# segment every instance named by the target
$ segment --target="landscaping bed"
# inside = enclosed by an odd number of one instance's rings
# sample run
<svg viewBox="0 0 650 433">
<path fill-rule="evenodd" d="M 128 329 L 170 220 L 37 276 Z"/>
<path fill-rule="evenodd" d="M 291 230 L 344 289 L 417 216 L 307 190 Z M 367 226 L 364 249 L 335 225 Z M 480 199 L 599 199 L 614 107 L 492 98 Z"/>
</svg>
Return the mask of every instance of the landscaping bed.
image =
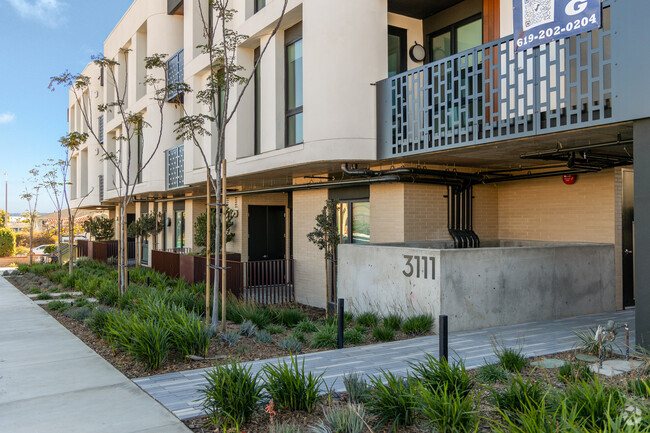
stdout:
<svg viewBox="0 0 650 433">
<path fill-rule="evenodd" d="M 73 276 L 68 275 L 66 268 L 54 264 L 22 266 L 18 272 L 6 277 L 13 285 L 36 301 L 40 300 L 45 310 L 94 350 L 129 378 L 208 367 L 234 359 L 243 362 L 332 349 L 336 346 L 336 317 L 326 318 L 323 310 L 300 305 L 266 306 L 245 303 L 232 298 L 228 300 L 226 332 L 213 334 L 204 324 L 205 304 L 205 287 L 201 284 L 190 285 L 181 280 L 174 280 L 146 268 L 137 268 L 130 271 L 131 287 L 126 295 L 118 295 L 115 269 L 92 261 L 80 261 L 75 267 Z M 368 312 L 357 317 L 346 314 L 346 347 L 408 338 L 432 334 L 433 318 L 428 315 L 405 319 L 395 315 L 384 319 Z M 188 355 L 204 358 L 204 360 L 189 360 Z"/>
<path fill-rule="evenodd" d="M 576 433 L 605 432 L 650 433 L 650 365 L 646 356 L 645 367 L 630 373 L 609 377 L 588 373 L 575 358 L 577 351 L 554 354 L 552 358 L 566 362 L 564 367 L 551 369 L 532 367 L 531 362 L 552 357 L 547 356 L 526 360 L 516 350 L 501 357 L 497 364 L 466 372 L 460 363 L 447 364 L 430 358 L 421 364 L 412 364 L 408 381 L 386 374 L 372 377 L 361 386 L 358 379 L 348 375 L 346 387 L 350 392 L 322 396 L 316 399 L 312 411 L 301 408 L 279 408 L 276 401 L 271 408 L 269 398 L 273 394 L 284 402 L 275 385 L 261 391 L 260 401 L 243 423 L 233 427 L 235 417 L 226 417 L 218 412 L 184 421 L 194 433 L 205 433 L 217 431 L 268 433 L 398 432 L 403 433 L 430 432 L 501 432 L 505 433 L 570 432 Z M 219 386 L 208 386 L 206 396 L 222 398 L 220 407 L 230 408 L 230 396 L 237 395 L 237 401 L 245 401 L 250 394 L 228 380 L 216 380 Z M 298 391 L 309 387 L 289 386 L 307 380 L 298 363 L 283 379 L 297 401 L 308 399 L 308 394 Z M 275 376 L 260 375 L 262 383 L 275 380 Z M 228 378 L 232 373 L 221 370 L 219 379 Z M 503 350 L 496 347 L 498 354 L 503 356 Z M 244 382 L 240 373 L 238 385 Z"/>
</svg>

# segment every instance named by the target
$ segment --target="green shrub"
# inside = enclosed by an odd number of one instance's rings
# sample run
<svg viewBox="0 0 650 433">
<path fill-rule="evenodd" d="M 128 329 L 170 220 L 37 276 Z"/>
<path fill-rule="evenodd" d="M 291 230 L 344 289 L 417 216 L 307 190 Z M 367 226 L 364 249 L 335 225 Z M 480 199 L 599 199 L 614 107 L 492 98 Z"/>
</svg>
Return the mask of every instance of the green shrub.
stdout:
<svg viewBox="0 0 650 433">
<path fill-rule="evenodd" d="M 552 405 L 543 400 L 534 405 L 526 405 L 521 411 L 513 413 L 499 410 L 502 420 L 495 420 L 491 421 L 491 431 L 498 433 L 589 433 L 584 428 L 584 423 L 576 420 L 575 411 L 569 411 L 565 404 L 561 402 L 557 408 L 552 412 L 550 409 Z"/>
<path fill-rule="evenodd" d="M 529 378 L 525 380 L 517 373 L 517 376 L 511 379 L 504 390 L 500 392 L 490 388 L 491 399 L 496 408 L 502 411 L 512 414 L 519 414 L 527 408 L 540 409 L 540 402 L 545 401 L 545 394 L 544 387 L 541 382 L 533 381 Z"/>
<path fill-rule="evenodd" d="M 75 307 L 83 307 L 87 306 L 91 304 L 86 298 L 76 298 L 73 303 Z"/>
<path fill-rule="evenodd" d="M 92 315 L 88 320 L 87 323 L 92 332 L 96 335 L 101 336 L 105 335 L 108 319 L 111 314 L 111 310 L 103 306 L 99 306 L 93 310 Z"/>
<path fill-rule="evenodd" d="M 48 300 L 52 299 L 52 296 L 48 293 L 41 293 L 34 299 L 39 300 Z"/>
<path fill-rule="evenodd" d="M 127 351 L 137 359 L 143 363 L 147 369 L 155 370 L 161 366 L 167 358 L 170 348 L 170 333 L 168 328 L 162 323 L 158 321 L 145 321 L 134 318 L 130 321 L 132 338 L 126 346 Z"/>
<path fill-rule="evenodd" d="M 278 323 L 283 325 L 287 327 L 294 327 L 299 323 L 307 319 L 306 314 L 301 311 L 297 309 L 280 309 L 276 311 L 276 315 L 275 319 Z"/>
<path fill-rule="evenodd" d="M 62 301 L 57 300 L 53 300 L 55 301 L 52 301 L 47 304 L 47 308 L 53 311 L 62 312 L 70 308 L 70 304 L 67 303 Z"/>
<path fill-rule="evenodd" d="M 394 331 L 400 330 L 403 322 L 403 320 L 401 316 L 397 314 L 391 314 L 383 318 L 383 326 L 387 328 L 391 329 Z"/>
<path fill-rule="evenodd" d="M 102 284 L 102 286 L 96 293 L 97 299 L 102 303 L 109 306 L 117 306 L 119 299 L 119 290 L 116 284 Z"/>
<path fill-rule="evenodd" d="M 57 298 L 60 299 L 68 299 L 73 298 L 71 297 L 73 296 L 68 293 L 64 293 L 62 294 Z"/>
<path fill-rule="evenodd" d="M 650 379 L 645 379 L 638 378 L 634 379 L 628 379 L 626 385 L 628 393 L 634 394 L 640 397 L 646 398 L 650 397 Z"/>
<path fill-rule="evenodd" d="M 492 338 L 492 344 L 494 353 L 498 360 L 498 364 L 503 368 L 511 372 L 519 372 L 526 366 L 528 362 L 522 352 L 522 347 L 516 348 L 505 347 L 505 345 Z"/>
<path fill-rule="evenodd" d="M 287 330 L 283 326 L 270 324 L 272 325 L 268 325 L 265 329 L 271 334 L 282 334 Z"/>
<path fill-rule="evenodd" d="M 369 393 L 369 397 L 366 405 L 369 412 L 377 417 L 379 425 L 384 425 L 389 424 L 393 430 L 396 426 L 411 425 L 417 417 L 417 413 L 419 394 L 416 385 L 408 378 L 399 377 L 390 372 L 382 370 L 381 375 L 369 377 L 372 386 Z"/>
<path fill-rule="evenodd" d="M 196 355 L 206 357 L 208 351 L 210 339 L 210 332 L 208 326 L 202 321 L 200 317 L 177 306 L 172 312 L 171 318 L 167 320 L 164 326 L 170 331 L 170 342 L 173 348 L 180 352 L 183 356 Z"/>
<path fill-rule="evenodd" d="M 350 329 L 344 331 L 344 343 L 351 345 L 357 345 L 361 344 L 365 342 L 365 338 L 363 333 L 356 329 Z"/>
<path fill-rule="evenodd" d="M 557 375 L 559 379 L 566 382 L 579 381 L 585 381 L 593 379 L 595 376 L 593 372 L 589 368 L 586 364 L 579 362 L 574 362 L 570 363 L 566 363 L 558 369 Z"/>
<path fill-rule="evenodd" d="M 462 360 L 449 364 L 448 360 L 444 359 L 439 360 L 429 354 L 425 354 L 424 361 L 419 363 L 409 363 L 411 369 L 414 373 L 414 377 L 427 389 L 438 395 L 443 387 L 449 394 L 457 394 L 461 397 L 466 397 L 470 392 L 474 386 L 474 384 L 468 373 Z"/>
<path fill-rule="evenodd" d="M 239 334 L 246 337 L 253 337 L 257 334 L 258 330 L 257 326 L 252 322 L 250 320 L 246 320 L 240 325 Z"/>
<path fill-rule="evenodd" d="M 41 289 L 35 287 L 29 290 L 30 295 L 31 294 L 39 294 L 41 293 Z"/>
<path fill-rule="evenodd" d="M 0 229 L 0 257 L 10 257 L 14 255 L 16 244 L 16 238 L 14 232 L 10 229 L 2 227 Z"/>
<path fill-rule="evenodd" d="M 310 433 L 331 433 L 335 432 L 348 433 L 362 433 L 365 429 L 365 425 L 363 419 L 365 415 L 365 411 L 362 405 L 356 406 L 347 405 L 343 407 L 338 407 L 324 408 L 324 418 L 318 422 L 315 426 L 311 427 Z"/>
<path fill-rule="evenodd" d="M 256 340 L 257 342 L 266 343 L 271 343 L 274 341 L 270 333 L 266 330 L 261 330 L 257 332 L 256 336 Z"/>
<path fill-rule="evenodd" d="M 577 345 L 583 352 L 594 355 L 598 354 L 598 341 L 596 337 L 596 330 L 592 328 L 589 328 L 585 330 L 574 330 L 573 333 L 577 337 L 579 341 Z M 607 350 L 611 349 L 611 342 L 603 342 L 603 349 Z"/>
<path fill-rule="evenodd" d="M 281 409 L 286 409 L 294 411 L 299 410 L 305 410 L 308 412 L 312 412 L 318 399 L 319 390 L 323 382 L 322 377 L 323 373 L 317 376 L 310 372 L 306 373 L 304 367 L 304 358 L 302 365 L 299 367 L 296 356 L 292 356 L 288 365 L 284 359 L 278 365 L 270 364 L 266 364 L 263 368 L 267 391 L 277 407 Z"/>
<path fill-rule="evenodd" d="M 363 378 L 359 373 L 351 373 L 343 376 L 343 381 L 345 388 L 349 395 L 350 402 L 357 404 L 365 402 L 368 398 L 370 389 L 367 382 Z"/>
<path fill-rule="evenodd" d="M 356 322 L 362 325 L 367 327 L 372 328 L 376 327 L 379 321 L 379 317 L 375 313 L 371 312 L 365 312 L 356 317 Z"/>
<path fill-rule="evenodd" d="M 93 316 L 93 310 L 85 305 L 84 307 L 70 308 L 65 311 L 65 314 L 69 317 L 77 321 L 84 323 L 85 321 Z"/>
<path fill-rule="evenodd" d="M 578 419 L 585 421 L 590 430 L 599 430 L 605 427 L 609 418 L 616 418 L 624 406 L 625 401 L 623 395 L 617 388 L 604 386 L 596 379 L 588 381 L 581 381 L 570 385 L 566 393 L 565 400 L 567 407 L 575 408 Z"/>
<path fill-rule="evenodd" d="M 296 339 L 300 342 L 304 344 L 306 344 L 308 341 L 306 334 L 300 331 L 296 330 L 294 330 L 289 336 Z"/>
<path fill-rule="evenodd" d="M 304 333 L 310 333 L 314 332 L 318 330 L 318 325 L 314 322 L 310 320 L 306 319 L 305 319 L 296 324 L 296 325 L 294 329 L 298 331 L 300 331 Z"/>
<path fill-rule="evenodd" d="M 407 334 L 416 335 L 420 335 L 429 332 L 433 325 L 434 321 L 433 317 L 429 314 L 423 314 L 419 315 L 413 316 L 405 320 L 402 324 L 402 331 Z"/>
<path fill-rule="evenodd" d="M 256 409 L 263 396 L 263 390 L 258 380 L 259 374 L 252 375 L 250 366 L 244 366 L 234 361 L 229 365 L 218 365 L 207 372 L 205 376 L 207 383 L 200 392 L 204 396 L 202 406 L 207 414 L 212 425 L 226 431 L 233 423 L 238 426 L 249 419 Z"/>
<path fill-rule="evenodd" d="M 278 341 L 278 346 L 283 350 L 293 354 L 298 353 L 302 350 L 302 345 L 300 341 L 295 337 L 290 336 L 285 338 Z"/>
<path fill-rule="evenodd" d="M 487 364 L 478 368 L 476 377 L 480 382 L 487 383 L 504 382 L 508 377 L 508 371 L 503 368 L 498 364 Z"/>
<path fill-rule="evenodd" d="M 478 408 L 478 398 L 447 388 L 447 384 L 433 390 L 426 387 L 421 387 L 421 393 L 419 409 L 426 420 L 434 427 L 435 431 L 444 432 L 472 432 L 476 431 L 479 423 Z"/>
<path fill-rule="evenodd" d="M 337 346 L 337 331 L 335 325 L 324 325 L 317 331 L 312 335 L 311 340 L 311 348 L 333 348 Z"/>
<path fill-rule="evenodd" d="M 377 340 L 383 342 L 393 341 L 395 339 L 395 335 L 394 330 L 390 328 L 385 326 L 380 326 L 373 329 L 373 337 Z"/>
</svg>

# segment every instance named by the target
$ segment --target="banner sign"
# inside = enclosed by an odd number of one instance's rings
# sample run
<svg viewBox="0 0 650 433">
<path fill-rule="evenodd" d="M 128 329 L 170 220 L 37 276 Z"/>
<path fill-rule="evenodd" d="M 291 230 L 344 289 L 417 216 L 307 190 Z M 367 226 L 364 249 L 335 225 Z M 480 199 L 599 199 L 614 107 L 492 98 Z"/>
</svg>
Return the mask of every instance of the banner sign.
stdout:
<svg viewBox="0 0 650 433">
<path fill-rule="evenodd" d="M 520 51 L 535 47 L 556 40 L 564 38 L 601 27 L 601 0 L 513 0 L 515 50 Z"/>
</svg>

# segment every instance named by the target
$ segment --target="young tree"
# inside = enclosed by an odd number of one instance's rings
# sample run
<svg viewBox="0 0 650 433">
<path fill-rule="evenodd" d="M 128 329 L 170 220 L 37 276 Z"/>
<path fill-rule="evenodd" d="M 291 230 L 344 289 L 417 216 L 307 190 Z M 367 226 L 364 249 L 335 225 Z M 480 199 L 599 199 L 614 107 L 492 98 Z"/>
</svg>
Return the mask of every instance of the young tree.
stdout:
<svg viewBox="0 0 650 433">
<path fill-rule="evenodd" d="M 115 232 L 114 227 L 114 223 L 113 219 L 107 217 L 101 216 L 96 217 L 91 217 L 83 222 L 83 227 L 86 232 L 90 234 L 91 238 L 93 238 L 98 241 L 105 241 L 113 239 Z"/>
<path fill-rule="evenodd" d="M 41 187 L 38 183 L 33 187 L 33 191 L 30 191 L 29 187 L 25 184 L 24 191 L 20 196 L 21 199 L 27 201 L 28 209 L 23 215 L 30 225 L 29 238 L 29 251 L 30 265 L 33 265 L 33 245 L 34 225 L 38 214 L 37 209 L 39 193 Z M 29 171 L 32 176 L 32 183 L 39 177 L 39 170 L 35 168 Z"/>
<path fill-rule="evenodd" d="M 41 185 L 47 193 L 57 212 L 57 229 L 56 233 L 59 245 L 57 251 L 58 263 L 62 265 L 62 212 L 64 204 L 63 191 L 66 187 L 65 179 L 69 165 L 66 161 L 49 159 L 43 166 L 49 170 L 41 175 Z"/>
<path fill-rule="evenodd" d="M 144 238 L 150 236 L 154 236 L 154 243 L 155 241 L 155 235 L 162 231 L 164 227 L 164 221 L 162 213 L 150 213 L 142 214 L 137 220 L 128 225 L 128 236 L 136 238 L 137 249 L 136 262 L 137 267 L 141 264 L 142 254 L 141 246 Z"/>
<path fill-rule="evenodd" d="M 70 89 L 76 101 L 88 133 L 71 132 L 61 139 L 62 144 L 70 150 L 78 149 L 91 136 L 100 144 L 103 157 L 115 170 L 116 176 L 115 186 L 118 194 L 118 214 L 119 218 L 118 242 L 119 246 L 118 259 L 119 270 L 118 274 L 120 293 L 125 293 L 127 280 L 126 276 L 127 260 L 126 250 L 127 224 L 126 212 L 128 207 L 133 201 L 134 190 L 143 171 L 149 164 L 160 147 L 163 136 L 164 107 L 170 93 L 182 93 L 185 86 L 181 83 L 168 83 L 167 78 L 166 54 L 156 54 L 145 58 L 145 69 L 149 71 L 143 83 L 153 90 L 153 99 L 157 105 L 159 120 L 155 141 L 148 156 L 144 154 L 139 165 L 134 156 L 137 140 L 142 139 L 144 129 L 152 126 L 145 121 L 143 113 L 130 111 L 127 106 L 127 92 L 129 80 L 128 71 L 128 58 L 130 50 L 121 49 L 115 59 L 99 56 L 93 58 L 94 65 L 101 70 L 115 92 L 114 102 L 93 106 L 90 95 L 91 77 L 67 72 L 51 78 L 50 89 L 60 86 Z M 93 122 L 95 112 L 113 112 L 121 121 L 121 134 L 115 138 L 119 146 L 119 151 L 113 152 L 105 147 Z M 118 65 L 126 71 L 121 81 L 116 70 Z"/>
<path fill-rule="evenodd" d="M 231 7 L 230 0 L 208 0 L 206 11 L 201 0 L 195 0 L 200 15 L 203 28 L 204 43 L 198 46 L 204 54 L 208 55 L 210 72 L 204 89 L 196 93 L 196 99 L 205 107 L 207 114 L 189 114 L 185 110 L 185 115 L 176 123 L 178 138 L 194 143 L 200 153 L 208 174 L 208 179 L 218 198 L 222 193 L 225 174 L 225 133 L 228 125 L 238 109 L 246 90 L 255 77 L 255 73 L 266 50 L 280 27 L 286 11 L 288 0 L 284 0 L 283 8 L 276 24 L 253 67 L 246 76 L 241 75 L 244 68 L 237 63 L 236 52 L 239 46 L 248 37 L 235 32 L 230 25 L 236 12 Z M 214 160 L 210 161 L 200 144 L 199 137 L 210 136 L 209 127 L 214 126 L 216 149 Z M 214 229 L 214 251 L 221 251 L 223 243 L 222 234 L 223 228 L 217 225 Z M 213 287 L 213 312 L 218 310 L 218 283 L 219 273 L 215 271 L 215 279 Z M 226 287 L 223 283 L 222 298 L 222 317 L 221 330 L 225 333 L 226 301 Z M 211 326 L 216 329 L 218 317 L 213 313 Z M 237 84 L 241 87 L 240 93 L 230 96 Z M 225 281 L 225 270 L 222 270 L 222 281 Z M 185 86 L 185 93 L 192 90 Z M 212 178 L 212 167 L 216 173 Z M 226 203 L 221 203 L 219 207 L 225 207 Z"/>
<path fill-rule="evenodd" d="M 325 262 L 325 267 L 327 276 L 326 281 L 326 303 L 331 300 L 328 291 L 330 276 L 327 271 L 328 267 L 328 261 L 335 270 L 336 262 L 336 257 L 337 247 L 340 242 L 340 236 L 337 223 L 337 208 L 338 202 L 335 200 L 328 199 L 320 214 L 316 215 L 316 225 L 313 231 L 306 235 L 308 240 L 316 245 L 320 250 L 324 250 Z M 335 271 L 331 277 L 335 278 Z M 332 284 L 336 283 L 332 280 Z"/>
<path fill-rule="evenodd" d="M 211 230 L 209 242 L 207 239 L 207 222 L 206 213 L 201 213 L 196 219 L 194 223 L 194 243 L 200 247 L 207 247 L 207 245 L 214 245 L 215 239 L 215 233 Z M 230 208 L 226 208 L 225 214 L 226 216 L 226 244 L 234 239 L 235 235 L 232 231 L 236 212 Z M 210 221 L 210 227 L 222 226 L 222 222 L 221 220 L 223 213 L 219 214 L 219 222 L 216 221 L 216 212 L 213 208 L 210 213 L 211 214 Z"/>
</svg>

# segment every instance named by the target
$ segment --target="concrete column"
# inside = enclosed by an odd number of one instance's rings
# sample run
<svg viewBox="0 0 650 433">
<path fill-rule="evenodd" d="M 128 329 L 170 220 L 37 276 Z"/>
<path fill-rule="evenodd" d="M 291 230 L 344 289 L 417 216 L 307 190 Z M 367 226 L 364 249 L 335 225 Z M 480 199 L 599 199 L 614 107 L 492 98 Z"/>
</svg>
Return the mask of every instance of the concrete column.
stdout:
<svg viewBox="0 0 650 433">
<path fill-rule="evenodd" d="M 284 86 L 284 36 L 282 32 L 278 32 L 269 45 L 260 63 L 261 72 L 261 151 L 266 152 L 284 147 L 284 124 L 285 116 L 284 109 L 285 105 Z M 260 45 L 264 47 L 270 35 L 260 37 Z"/>
<path fill-rule="evenodd" d="M 198 209 L 195 209 L 195 203 L 198 204 L 197 200 L 189 199 L 185 201 L 185 247 L 194 249 L 194 222 L 196 218 L 199 214 Z"/>
<path fill-rule="evenodd" d="M 634 180 L 635 188 L 634 197 L 635 215 L 634 219 L 635 231 L 634 245 L 635 275 L 635 300 L 636 306 L 635 310 L 636 324 L 636 343 L 650 350 L 650 269 L 647 265 L 650 261 L 650 118 L 634 122 Z"/>
</svg>

